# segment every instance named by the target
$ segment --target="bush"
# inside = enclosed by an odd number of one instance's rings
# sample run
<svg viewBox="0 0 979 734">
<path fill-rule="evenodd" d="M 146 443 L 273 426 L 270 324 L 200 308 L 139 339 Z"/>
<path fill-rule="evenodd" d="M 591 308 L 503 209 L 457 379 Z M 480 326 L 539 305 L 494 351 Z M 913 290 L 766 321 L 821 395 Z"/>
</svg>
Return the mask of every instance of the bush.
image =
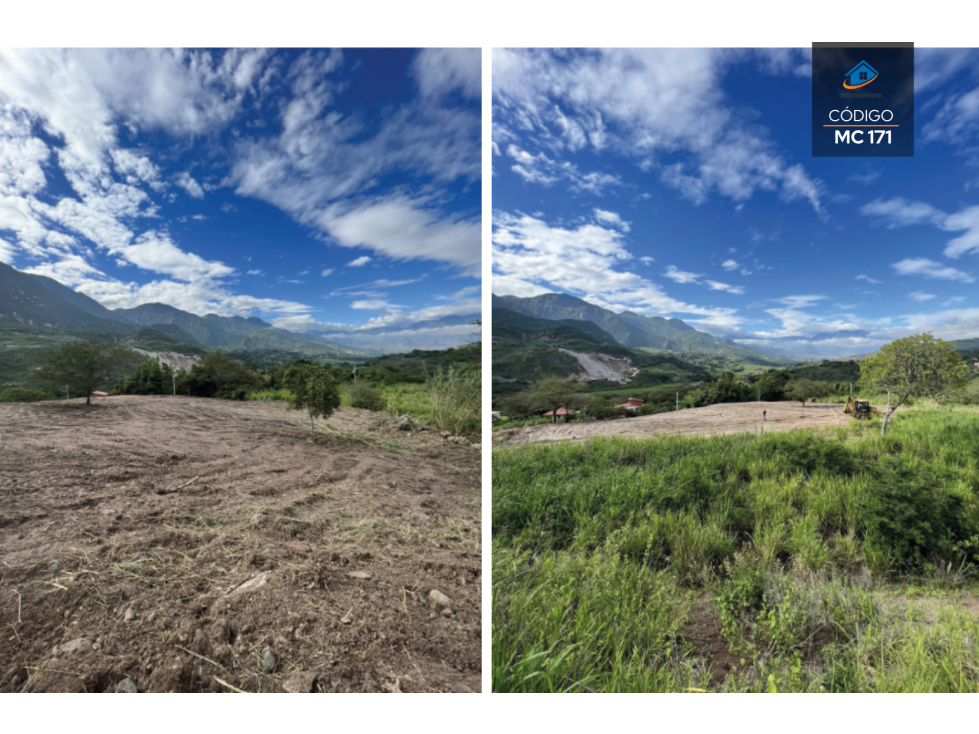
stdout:
<svg viewBox="0 0 979 734">
<path fill-rule="evenodd" d="M 480 366 L 476 365 L 445 370 L 440 369 L 431 376 L 429 383 L 429 390 L 432 408 L 432 419 L 436 428 L 450 432 L 456 435 L 479 435 L 481 428 L 482 383 Z"/>
<path fill-rule="evenodd" d="M 866 529 L 865 545 L 869 553 L 888 557 L 895 568 L 903 570 L 921 569 L 932 560 L 955 563 L 969 560 L 965 549 L 973 546 L 979 529 L 963 498 L 943 488 L 943 478 L 928 464 L 912 468 L 896 457 L 883 457 L 873 465 L 874 487 L 859 505 L 859 516 Z"/>
<path fill-rule="evenodd" d="M 19 388 L 10 388 L 0 393 L 0 403 L 24 403 L 37 402 L 51 399 L 50 394 L 45 391 L 37 389 Z"/>
<path fill-rule="evenodd" d="M 385 407 L 385 403 L 380 392 L 369 384 L 361 381 L 349 384 L 346 391 L 349 402 L 351 407 L 364 409 L 372 411 L 382 411 Z"/>
</svg>

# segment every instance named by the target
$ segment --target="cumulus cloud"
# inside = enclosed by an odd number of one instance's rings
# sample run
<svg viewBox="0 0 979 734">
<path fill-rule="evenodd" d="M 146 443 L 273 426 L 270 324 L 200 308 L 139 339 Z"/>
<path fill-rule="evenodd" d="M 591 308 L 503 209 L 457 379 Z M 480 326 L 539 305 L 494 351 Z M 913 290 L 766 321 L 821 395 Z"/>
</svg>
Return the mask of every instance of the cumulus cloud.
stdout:
<svg viewBox="0 0 979 734">
<path fill-rule="evenodd" d="M 373 259 L 368 256 L 362 256 L 348 263 L 348 267 L 359 267 L 363 266 L 368 263 Z"/>
<path fill-rule="evenodd" d="M 624 221 L 618 213 L 595 208 L 594 213 L 596 220 L 603 224 L 607 224 L 615 227 L 626 233 L 630 232 L 630 222 Z"/>
</svg>

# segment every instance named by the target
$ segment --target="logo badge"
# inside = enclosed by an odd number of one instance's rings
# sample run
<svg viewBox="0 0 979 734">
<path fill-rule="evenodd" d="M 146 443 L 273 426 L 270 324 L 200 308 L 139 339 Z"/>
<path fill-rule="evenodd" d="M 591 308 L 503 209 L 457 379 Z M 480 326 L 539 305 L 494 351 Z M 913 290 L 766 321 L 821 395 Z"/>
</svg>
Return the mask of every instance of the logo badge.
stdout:
<svg viewBox="0 0 979 734">
<path fill-rule="evenodd" d="M 861 88 L 869 84 L 877 78 L 878 72 L 865 61 L 862 61 L 845 75 L 843 83 L 844 88 L 851 90 Z"/>
</svg>

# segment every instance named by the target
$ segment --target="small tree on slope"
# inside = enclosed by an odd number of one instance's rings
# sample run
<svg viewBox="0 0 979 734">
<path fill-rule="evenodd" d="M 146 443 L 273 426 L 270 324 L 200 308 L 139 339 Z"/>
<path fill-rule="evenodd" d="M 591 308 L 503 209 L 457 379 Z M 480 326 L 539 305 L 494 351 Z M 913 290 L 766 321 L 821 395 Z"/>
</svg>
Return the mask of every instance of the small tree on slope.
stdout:
<svg viewBox="0 0 979 734">
<path fill-rule="evenodd" d="M 111 343 L 94 340 L 70 342 L 42 356 L 38 376 L 50 385 L 56 392 L 67 386 L 71 391 L 85 393 L 87 405 L 91 403 L 91 393 L 106 382 L 116 370 L 130 363 L 135 363 L 138 358 L 135 353 Z"/>
<path fill-rule="evenodd" d="M 888 395 L 888 405 L 882 422 L 881 435 L 885 433 L 891 415 L 911 398 L 928 397 L 939 397 L 962 385 L 966 381 L 967 367 L 951 344 L 926 333 L 906 337 L 883 346 L 877 354 L 863 361 L 861 365 L 861 384 L 873 391 L 885 391 Z"/>
<path fill-rule="evenodd" d="M 294 364 L 287 369 L 283 378 L 283 384 L 291 393 L 288 403 L 289 409 L 305 410 L 309 413 L 311 436 L 315 435 L 314 417 L 329 417 L 340 404 L 340 397 L 336 383 L 328 369 L 316 364 Z"/>
</svg>

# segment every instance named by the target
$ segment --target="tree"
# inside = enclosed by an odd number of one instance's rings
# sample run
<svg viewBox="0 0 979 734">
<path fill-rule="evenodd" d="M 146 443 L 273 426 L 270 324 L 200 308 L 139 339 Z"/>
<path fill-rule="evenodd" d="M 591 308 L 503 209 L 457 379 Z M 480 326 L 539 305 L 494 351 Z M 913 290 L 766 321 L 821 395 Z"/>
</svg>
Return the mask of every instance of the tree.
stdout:
<svg viewBox="0 0 979 734">
<path fill-rule="evenodd" d="M 111 343 L 94 340 L 85 340 L 66 344 L 41 356 L 41 366 L 37 373 L 39 378 L 50 384 L 56 392 L 67 386 L 70 391 L 85 393 L 87 406 L 91 403 L 91 393 L 106 382 L 115 371 L 125 366 L 134 364 L 138 357 L 134 352 Z"/>
<path fill-rule="evenodd" d="M 861 385 L 873 392 L 885 391 L 888 395 L 888 405 L 882 422 L 881 435 L 885 433 L 891 415 L 911 398 L 930 397 L 939 398 L 962 386 L 967 378 L 967 367 L 953 345 L 928 333 L 907 336 L 883 346 L 877 354 L 863 361 L 861 365 Z M 893 396 L 897 396 L 896 402 L 892 402 Z"/>
<path fill-rule="evenodd" d="M 570 410 L 582 403 L 582 397 L 579 390 L 579 385 L 575 380 L 560 378 L 546 378 L 535 383 L 519 397 L 528 412 L 541 412 L 556 411 L 563 407 Z M 556 421 L 556 415 L 552 415 L 552 423 Z"/>
<path fill-rule="evenodd" d="M 801 402 L 804 409 L 805 402 L 816 398 L 827 397 L 830 393 L 830 387 L 825 383 L 808 380 L 798 380 L 788 384 L 785 389 L 785 396 L 792 400 Z"/>
<path fill-rule="evenodd" d="M 286 371 L 283 378 L 283 384 L 291 393 L 288 403 L 289 409 L 306 410 L 310 417 L 311 436 L 315 435 L 314 417 L 329 417 L 340 404 L 340 395 L 335 381 L 329 369 L 320 365 L 309 363 L 291 365 Z"/>
</svg>

